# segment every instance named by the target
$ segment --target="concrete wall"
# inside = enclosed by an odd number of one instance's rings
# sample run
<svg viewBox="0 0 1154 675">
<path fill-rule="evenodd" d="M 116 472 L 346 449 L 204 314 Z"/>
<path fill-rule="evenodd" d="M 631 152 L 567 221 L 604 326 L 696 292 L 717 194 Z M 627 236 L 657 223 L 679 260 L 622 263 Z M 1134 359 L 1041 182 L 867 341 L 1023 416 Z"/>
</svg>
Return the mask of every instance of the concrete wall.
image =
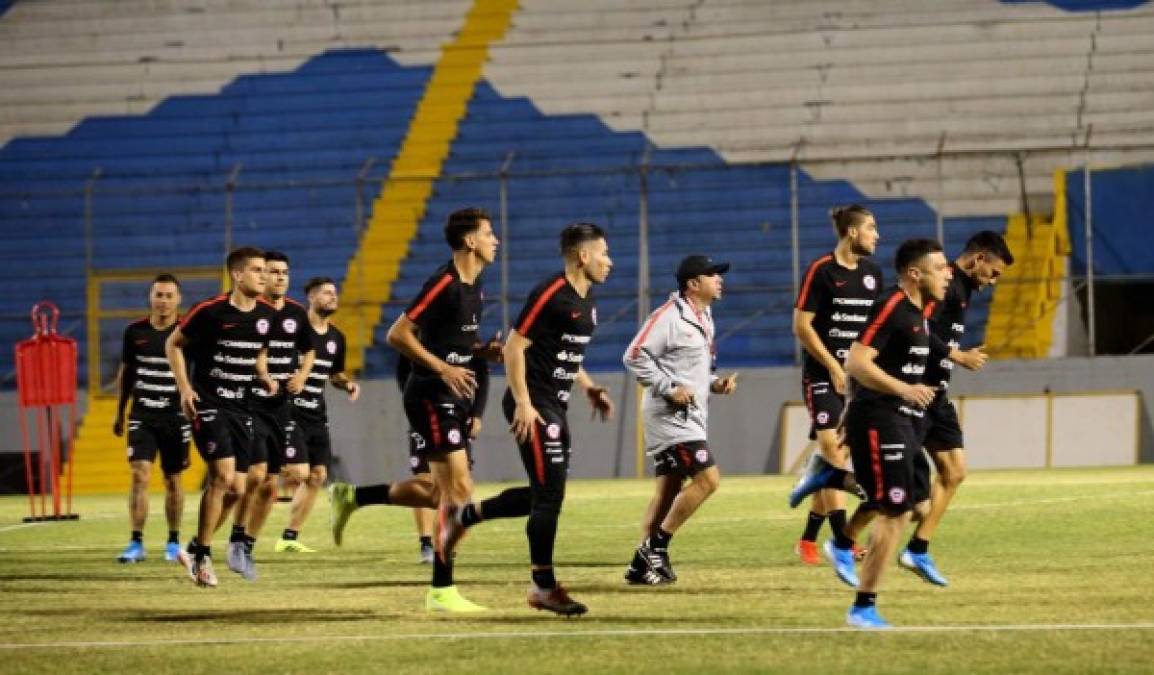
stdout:
<svg viewBox="0 0 1154 675">
<path fill-rule="evenodd" d="M 982 373 L 958 372 L 953 392 L 958 395 L 1053 393 L 1132 389 L 1141 392 L 1141 462 L 1154 462 L 1154 433 L 1150 430 L 1154 411 L 1154 355 L 994 362 Z M 780 418 L 783 404 L 800 399 L 800 374 L 795 368 L 765 368 L 742 371 L 736 397 L 715 397 L 712 409 L 712 445 L 722 470 L 728 474 L 757 474 L 777 471 L 780 464 Z M 334 448 L 340 460 L 334 471 L 339 475 L 359 482 L 397 479 L 408 475 L 406 426 L 397 388 L 391 380 L 365 382 L 361 400 L 351 405 L 337 392 L 330 392 Z M 582 397 L 575 397 L 570 416 L 574 442 L 573 477 L 635 476 L 636 429 L 634 388 L 623 373 L 599 373 L 594 378 L 613 393 L 620 413 L 608 425 L 590 421 L 590 409 Z M 476 445 L 476 473 L 479 480 L 521 480 L 525 474 L 499 407 L 504 380 L 496 376 L 481 436 Z M 0 452 L 20 452 L 20 438 L 14 393 L 0 394 Z"/>
</svg>

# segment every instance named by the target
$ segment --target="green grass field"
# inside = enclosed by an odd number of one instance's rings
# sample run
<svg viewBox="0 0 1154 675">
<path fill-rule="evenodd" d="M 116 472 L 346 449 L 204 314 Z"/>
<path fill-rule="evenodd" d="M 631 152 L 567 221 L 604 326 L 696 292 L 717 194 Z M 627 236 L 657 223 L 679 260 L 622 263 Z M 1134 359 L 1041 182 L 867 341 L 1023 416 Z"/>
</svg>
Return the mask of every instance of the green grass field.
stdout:
<svg viewBox="0 0 1154 675">
<path fill-rule="evenodd" d="M 26 499 L 0 498 L 0 672 L 140 672 L 655 672 L 914 672 L 1151 672 L 1154 668 L 1154 466 L 1123 469 L 979 472 L 970 476 L 931 549 L 953 586 L 934 588 L 894 565 L 878 605 L 899 630 L 883 634 L 849 631 L 842 622 L 853 592 L 838 583 L 829 567 L 804 568 L 791 553 L 805 511 L 790 512 L 783 502 L 791 481 L 781 477 L 732 477 L 676 538 L 670 550 L 681 580 L 668 588 L 629 588 L 621 581 L 652 484 L 641 481 L 585 481 L 572 483 L 558 539 L 558 576 L 591 610 L 586 617 L 568 621 L 525 606 L 528 571 L 522 520 L 482 524 L 463 542 L 456 573 L 463 592 L 492 610 L 471 618 L 427 616 L 421 606 L 430 571 L 416 563 L 417 549 L 410 512 L 392 507 L 370 507 L 355 514 L 341 550 L 329 542 L 327 503 L 321 503 L 301 538 L 321 551 L 314 555 L 274 555 L 271 541 L 283 526 L 286 507 L 279 506 L 257 551 L 261 579 L 249 584 L 227 571 L 218 539 L 220 588 L 196 589 L 176 564 L 164 563 L 162 501 L 156 496 L 145 540 L 152 558 L 138 565 L 120 565 L 113 560 L 128 538 L 123 496 L 78 498 L 79 522 L 25 526 Z M 191 532 L 196 501 L 190 498 L 183 532 Z M 491 495 L 498 486 L 484 485 L 477 495 Z"/>
</svg>

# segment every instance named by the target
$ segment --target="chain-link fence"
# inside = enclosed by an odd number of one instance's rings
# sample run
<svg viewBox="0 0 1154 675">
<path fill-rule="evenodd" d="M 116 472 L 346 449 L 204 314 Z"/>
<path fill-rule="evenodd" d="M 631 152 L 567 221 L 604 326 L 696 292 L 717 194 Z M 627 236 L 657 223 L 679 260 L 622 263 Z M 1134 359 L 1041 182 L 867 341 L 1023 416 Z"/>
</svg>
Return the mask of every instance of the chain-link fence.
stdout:
<svg viewBox="0 0 1154 675">
<path fill-rule="evenodd" d="M 92 278 L 109 272 L 219 267 L 228 249 L 244 244 L 285 251 L 292 259 L 294 293 L 312 276 L 332 276 L 349 286 L 374 277 L 350 265 L 370 223 L 383 180 L 432 184 L 432 197 L 412 207 L 421 224 L 414 239 L 400 250 L 405 262 L 392 286 L 381 323 L 365 364 L 370 373 L 388 370 L 389 351 L 381 348 L 383 329 L 448 254 L 439 228 L 448 212 L 467 204 L 488 208 L 502 243 L 499 262 L 484 275 L 489 307 L 485 331 L 508 330 L 531 286 L 559 266 L 556 237 L 563 224 L 585 219 L 606 227 L 615 264 L 610 280 L 598 290 L 600 322 L 589 368 L 615 367 L 638 322 L 673 289 L 676 262 L 687 253 L 702 253 L 734 263 L 716 316 L 722 365 L 781 365 L 795 363 L 801 354 L 791 332 L 792 303 L 806 265 L 835 244 L 827 210 L 833 205 L 858 202 L 876 212 L 882 237 L 877 256 L 887 274 L 896 244 L 909 237 L 938 237 L 953 257 L 972 233 L 981 229 L 1005 230 L 1006 215 L 946 216 L 980 200 L 966 192 L 964 176 L 942 164 L 988 162 L 987 191 L 1004 210 L 985 204 L 985 213 L 1040 212 L 1019 153 L 913 156 L 885 163 L 873 158 L 775 163 L 653 163 L 645 153 L 629 165 L 571 162 L 563 170 L 532 157 L 508 153 L 486 171 L 450 164 L 440 176 L 389 176 L 389 161 L 371 156 L 359 165 L 321 171 L 248 171 L 240 164 L 196 176 L 110 175 L 96 167 L 83 181 L 34 192 L 0 193 L 6 211 L 36 225 L 23 235 L 43 239 L 43 256 L 36 261 L 11 260 L 11 266 L 28 266 L 25 278 L 5 291 L 3 332 L 13 342 L 25 333 L 22 307 L 46 296 L 62 306 L 62 330 L 82 338 L 97 337 L 100 379 L 107 384 L 126 315 L 98 322 L 97 336 L 87 336 Z M 133 309 L 146 310 L 146 283 L 105 287 L 100 307 L 127 315 Z M 971 308 L 973 340 L 982 341 L 988 295 Z M 847 181 L 818 177 L 835 172 L 871 176 L 865 195 Z M 1094 293 L 1089 294 L 1089 353 L 1094 353 Z M 1092 263 L 1076 285 L 1094 286 Z M 191 305 L 206 288 L 185 293 L 185 308 Z M 359 324 L 345 330 L 369 331 L 373 327 Z M 1034 283 L 1040 280 L 1017 278 L 1010 283 Z M 363 287 L 354 296 L 372 297 Z"/>
</svg>

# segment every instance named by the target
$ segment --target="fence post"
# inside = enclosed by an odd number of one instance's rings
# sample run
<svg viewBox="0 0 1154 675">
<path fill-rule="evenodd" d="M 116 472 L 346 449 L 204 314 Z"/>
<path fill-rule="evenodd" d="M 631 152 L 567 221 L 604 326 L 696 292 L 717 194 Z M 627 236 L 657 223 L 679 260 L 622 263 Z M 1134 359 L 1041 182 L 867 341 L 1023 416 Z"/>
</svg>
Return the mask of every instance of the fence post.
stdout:
<svg viewBox="0 0 1154 675">
<path fill-rule="evenodd" d="M 1083 164 L 1084 196 L 1084 231 L 1086 254 L 1087 296 L 1088 336 L 1089 355 L 1092 357 L 1096 356 L 1096 312 L 1094 274 L 1093 216 L 1092 203 L 1092 186 L 1090 162 L 1087 154 Z"/>
<path fill-rule="evenodd" d="M 99 286 L 95 285 L 92 275 L 94 264 L 94 198 L 96 185 L 102 174 L 102 167 L 95 167 L 85 183 L 84 196 L 85 264 L 85 272 L 87 303 L 87 336 L 86 352 L 87 356 L 88 386 L 90 398 L 99 394 L 100 386 L 99 342 L 100 338 L 98 313 L 99 309 Z"/>
<path fill-rule="evenodd" d="M 800 268 L 800 240 L 798 172 L 796 153 L 790 162 L 790 208 L 791 232 L 792 282 L 792 298 L 797 298 L 799 294 Z M 801 343 L 795 339 L 794 344 L 794 360 L 796 366 L 801 364 Z"/>
<path fill-rule="evenodd" d="M 650 258 L 648 235 L 649 224 L 648 219 L 649 213 L 648 174 L 651 145 L 647 142 L 638 169 L 639 184 L 638 257 L 638 326 L 642 325 L 650 311 L 649 293 L 650 273 Z M 644 434 L 641 405 L 643 391 L 640 384 L 634 384 L 635 402 L 635 478 L 643 478 L 645 474 Z M 628 383 L 631 378 L 626 378 L 624 387 L 628 387 Z M 621 423 L 625 423 L 623 414 Z"/>
<path fill-rule="evenodd" d="M 509 243 L 508 216 L 508 173 L 517 151 L 513 150 L 507 153 L 499 171 L 499 207 L 500 229 L 500 286 L 501 308 L 501 323 L 503 334 L 508 334 L 510 323 L 509 292 L 509 261 L 508 257 Z"/>
<path fill-rule="evenodd" d="M 364 193 L 364 189 L 370 171 L 375 164 L 376 156 L 370 156 L 363 164 L 355 180 L 356 206 L 356 238 L 359 246 L 363 245 L 363 238 L 367 230 L 369 213 L 365 206 L 366 201 Z M 369 345 L 371 341 L 370 328 L 365 318 L 363 303 L 365 296 L 365 279 L 364 256 L 355 256 L 357 263 L 356 269 L 358 296 L 363 306 L 352 308 L 358 319 L 357 331 L 362 337 L 361 345 Z"/>
<path fill-rule="evenodd" d="M 238 180 L 239 174 L 243 167 L 243 163 L 235 163 L 226 181 L 225 188 L 224 257 L 232 251 L 234 205 L 234 195 Z M 224 290 L 228 290 L 229 282 L 229 276 L 228 271 L 224 269 Z"/>
</svg>

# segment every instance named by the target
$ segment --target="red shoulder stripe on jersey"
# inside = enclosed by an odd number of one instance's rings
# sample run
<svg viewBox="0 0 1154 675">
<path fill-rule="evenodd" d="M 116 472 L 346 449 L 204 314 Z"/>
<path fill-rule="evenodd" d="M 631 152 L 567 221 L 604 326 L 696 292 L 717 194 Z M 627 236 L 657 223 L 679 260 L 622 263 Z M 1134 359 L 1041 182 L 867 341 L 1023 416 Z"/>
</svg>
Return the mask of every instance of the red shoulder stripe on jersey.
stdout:
<svg viewBox="0 0 1154 675">
<path fill-rule="evenodd" d="M 525 337 L 546 303 L 565 285 L 566 281 L 565 277 L 561 276 L 552 283 L 542 294 L 538 299 L 525 319 L 517 328 L 517 332 Z"/>
<path fill-rule="evenodd" d="M 899 291 L 894 293 L 865 332 L 860 340 L 862 345 L 869 346 L 877 332 L 888 318 L 896 306 L 904 298 L 904 293 Z"/>
<path fill-rule="evenodd" d="M 194 306 L 189 312 L 188 314 L 182 317 L 179 324 L 181 328 L 184 328 L 191 319 L 202 309 L 208 306 L 227 299 L 228 295 L 226 294 L 222 294 L 203 301 Z"/>
<path fill-rule="evenodd" d="M 289 297 L 285 296 L 286 303 L 290 303 L 295 305 L 303 309 L 307 309 L 303 304 Z"/>
<path fill-rule="evenodd" d="M 446 273 L 407 315 L 410 320 L 416 321 L 438 295 L 452 282 L 453 278 L 451 274 Z"/>
<path fill-rule="evenodd" d="M 650 316 L 643 328 L 629 348 L 631 354 L 631 358 L 636 358 L 640 350 L 640 346 L 648 336 L 656 322 L 665 311 L 674 303 L 674 299 L 671 298 Z"/>
<path fill-rule="evenodd" d="M 795 307 L 799 309 L 803 307 L 807 298 L 813 280 L 818 269 L 823 265 L 833 259 L 831 254 L 827 254 L 812 263 L 807 273 L 800 291 Z"/>
<path fill-rule="evenodd" d="M 937 305 L 936 301 L 931 301 L 926 303 L 925 307 L 923 309 L 923 317 L 928 320 L 932 315 Z"/>
</svg>

